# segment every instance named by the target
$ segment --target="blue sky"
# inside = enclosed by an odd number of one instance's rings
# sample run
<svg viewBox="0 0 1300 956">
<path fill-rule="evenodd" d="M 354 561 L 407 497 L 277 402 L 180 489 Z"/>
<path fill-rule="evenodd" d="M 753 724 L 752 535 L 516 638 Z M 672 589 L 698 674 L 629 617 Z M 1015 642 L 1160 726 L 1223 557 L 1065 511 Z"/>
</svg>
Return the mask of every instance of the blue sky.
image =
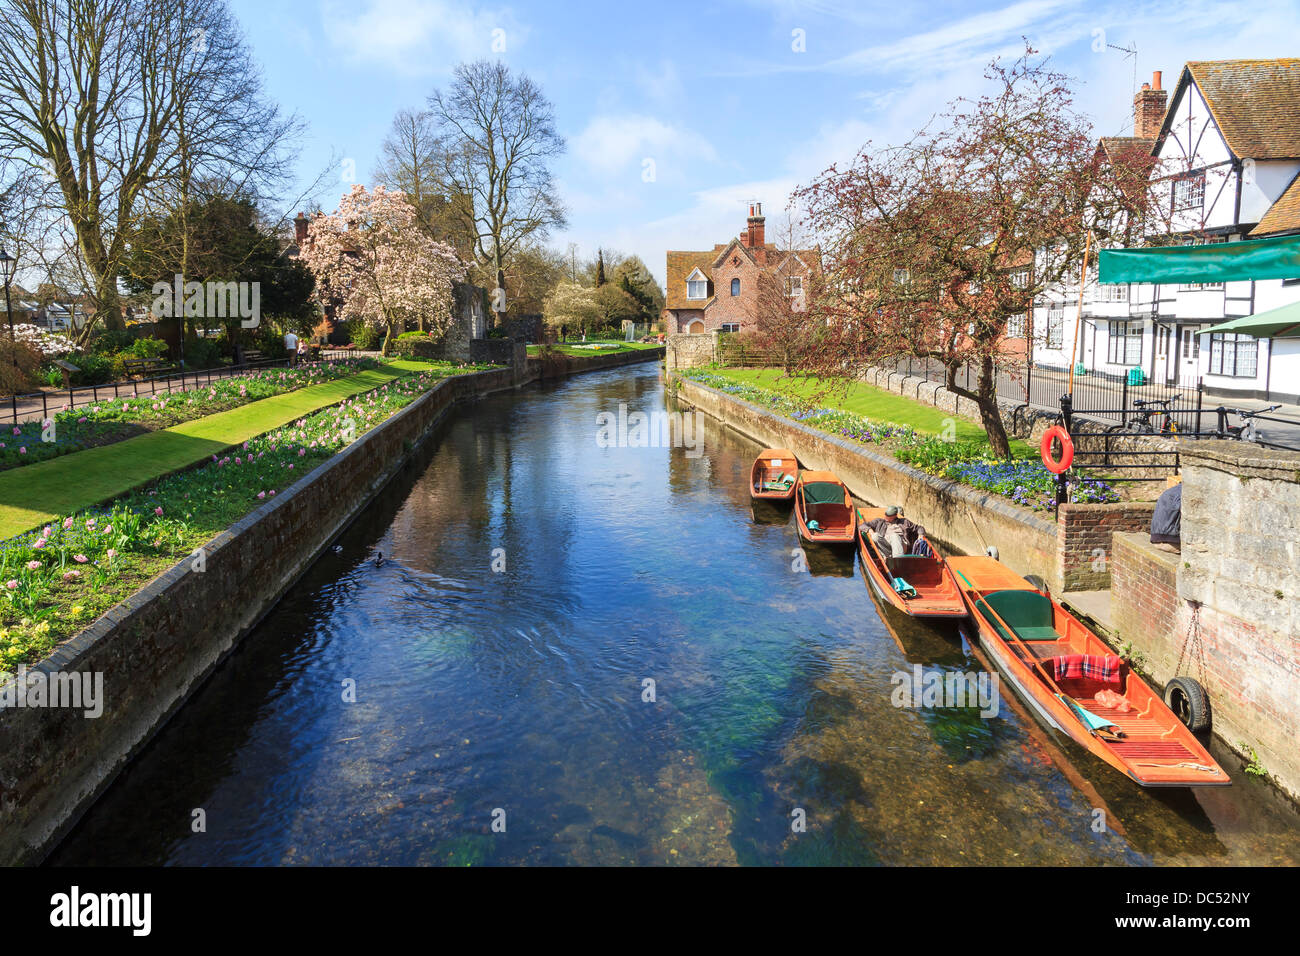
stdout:
<svg viewBox="0 0 1300 956">
<path fill-rule="evenodd" d="M 1025 36 L 1079 82 L 1079 106 L 1092 117 L 1099 135 L 1130 132 L 1132 90 L 1160 69 L 1171 88 L 1186 60 L 1296 55 L 1300 0 L 1195 0 L 1157 3 L 1068 0 L 857 3 L 845 0 L 702 0 L 692 3 L 480 3 L 457 0 L 231 0 L 274 97 L 310 127 L 298 167 L 304 187 L 332 158 L 353 160 L 358 180 L 369 184 L 382 141 L 397 109 L 421 107 L 430 90 L 445 85 L 456 62 L 495 55 L 535 78 L 553 102 L 569 150 L 556 169 L 571 225 L 551 239 L 558 249 L 573 241 L 586 256 L 599 245 L 640 255 L 662 282 L 665 249 L 711 248 L 742 229 L 747 199 L 763 200 L 772 234 L 791 191 L 833 161 L 849 159 L 865 142 L 900 142 L 955 96 L 979 94 L 984 66 L 996 54 L 1016 55 Z M 345 187 L 341 180 L 319 195 L 329 209 Z M 654 182 L 642 179 L 646 159 L 654 161 Z M 1135 59 L 1105 46 L 1137 47 Z"/>
</svg>

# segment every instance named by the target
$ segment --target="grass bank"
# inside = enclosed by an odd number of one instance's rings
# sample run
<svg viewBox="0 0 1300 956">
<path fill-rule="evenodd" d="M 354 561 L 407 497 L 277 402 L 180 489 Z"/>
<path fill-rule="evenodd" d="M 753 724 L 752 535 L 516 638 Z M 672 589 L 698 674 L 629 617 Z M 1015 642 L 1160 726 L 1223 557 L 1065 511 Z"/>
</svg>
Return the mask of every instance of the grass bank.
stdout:
<svg viewBox="0 0 1300 956">
<path fill-rule="evenodd" d="M 377 369 L 307 387 L 109 445 L 92 448 L 17 469 L 0 472 L 0 539 L 8 538 L 66 514 L 109 500 L 161 475 L 187 467 L 250 438 L 413 372 L 426 371 L 441 377 L 462 370 L 455 366 L 411 360 L 392 360 Z"/>
</svg>

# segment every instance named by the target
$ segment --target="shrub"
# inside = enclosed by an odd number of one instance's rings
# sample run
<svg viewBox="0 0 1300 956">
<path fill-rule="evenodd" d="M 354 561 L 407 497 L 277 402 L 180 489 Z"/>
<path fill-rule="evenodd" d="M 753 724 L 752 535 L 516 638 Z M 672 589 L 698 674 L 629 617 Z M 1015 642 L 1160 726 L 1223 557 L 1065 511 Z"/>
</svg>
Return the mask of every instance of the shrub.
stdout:
<svg viewBox="0 0 1300 956">
<path fill-rule="evenodd" d="M 392 353 L 396 355 L 431 359 L 440 357 L 442 353 L 441 345 L 434 342 L 426 333 L 416 333 L 413 337 L 409 335 L 399 336 L 392 344 Z"/>
<path fill-rule="evenodd" d="M 371 325 L 363 323 L 355 323 L 351 330 L 352 341 L 359 349 L 370 350 L 377 348 L 380 342 L 381 334 L 380 330 Z"/>
<path fill-rule="evenodd" d="M 7 394 L 20 393 L 34 390 L 41 361 L 41 353 L 30 344 L 20 341 L 11 342 L 7 336 L 0 339 L 0 392 Z"/>
<path fill-rule="evenodd" d="M 78 368 L 78 372 L 72 374 L 71 378 L 74 385 L 97 385 L 106 383 L 113 380 L 113 358 L 104 354 L 93 352 L 83 352 L 72 355 L 67 361 Z"/>
<path fill-rule="evenodd" d="M 96 334 L 89 344 L 89 351 L 96 353 L 110 355 L 130 348 L 135 340 L 135 336 L 127 330 L 115 330 L 103 329 Z"/>
<path fill-rule="evenodd" d="M 416 330 L 402 333 L 397 336 L 397 340 L 413 340 L 430 339 L 430 333 Z"/>
<path fill-rule="evenodd" d="M 185 364 L 189 369 L 207 369 L 214 368 L 221 364 L 221 351 L 219 343 L 212 339 L 194 337 L 186 341 L 184 350 Z"/>
<path fill-rule="evenodd" d="M 162 340 L 150 337 L 136 339 L 127 350 L 117 353 L 125 358 L 158 359 L 166 355 L 169 350 L 168 344 Z"/>
</svg>

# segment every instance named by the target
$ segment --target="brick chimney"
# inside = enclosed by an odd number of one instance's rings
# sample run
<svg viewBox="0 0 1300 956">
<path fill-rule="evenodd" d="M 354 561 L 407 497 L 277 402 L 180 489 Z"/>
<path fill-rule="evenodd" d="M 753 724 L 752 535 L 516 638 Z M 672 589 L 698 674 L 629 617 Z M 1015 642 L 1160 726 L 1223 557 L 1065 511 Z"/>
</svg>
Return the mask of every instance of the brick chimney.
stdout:
<svg viewBox="0 0 1300 956">
<path fill-rule="evenodd" d="M 765 235 L 765 219 L 762 214 L 761 203 L 751 203 L 747 223 L 747 234 L 748 240 L 745 244 L 754 251 L 756 261 L 761 265 L 766 264 Z"/>
<path fill-rule="evenodd" d="M 295 218 L 295 233 L 297 245 L 301 248 L 306 244 L 308 235 L 308 220 L 304 213 L 300 212 Z"/>
<path fill-rule="evenodd" d="M 1162 71 L 1154 71 L 1152 84 L 1142 84 L 1141 91 L 1134 97 L 1134 137 L 1152 139 L 1158 136 L 1166 112 L 1168 93 L 1161 88 Z"/>
</svg>

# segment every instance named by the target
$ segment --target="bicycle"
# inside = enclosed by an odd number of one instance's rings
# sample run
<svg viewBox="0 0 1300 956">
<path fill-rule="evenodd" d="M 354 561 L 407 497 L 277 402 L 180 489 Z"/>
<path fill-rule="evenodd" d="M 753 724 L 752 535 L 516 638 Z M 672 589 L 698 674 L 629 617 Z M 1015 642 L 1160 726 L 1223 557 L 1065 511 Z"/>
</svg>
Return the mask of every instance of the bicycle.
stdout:
<svg viewBox="0 0 1300 956">
<path fill-rule="evenodd" d="M 1134 409 L 1133 417 L 1106 429 L 1106 434 L 1170 435 L 1179 433 L 1181 429 L 1171 413 L 1170 405 L 1178 400 L 1175 397 L 1161 400 L 1147 400 L 1135 399 L 1133 403 Z M 1158 432 L 1151 419 L 1163 413 L 1163 417 Z M 1147 410 L 1152 405 L 1161 407 Z"/>
<path fill-rule="evenodd" d="M 1220 431 L 1224 438 L 1258 443 L 1260 439 L 1256 430 L 1255 418 L 1283 407 L 1280 403 L 1261 409 L 1251 411 L 1239 408 L 1227 409 L 1220 407 L 1219 412 L 1222 425 Z M 1235 414 L 1243 421 L 1234 426 L 1226 426 L 1226 416 L 1229 411 Z"/>
</svg>

